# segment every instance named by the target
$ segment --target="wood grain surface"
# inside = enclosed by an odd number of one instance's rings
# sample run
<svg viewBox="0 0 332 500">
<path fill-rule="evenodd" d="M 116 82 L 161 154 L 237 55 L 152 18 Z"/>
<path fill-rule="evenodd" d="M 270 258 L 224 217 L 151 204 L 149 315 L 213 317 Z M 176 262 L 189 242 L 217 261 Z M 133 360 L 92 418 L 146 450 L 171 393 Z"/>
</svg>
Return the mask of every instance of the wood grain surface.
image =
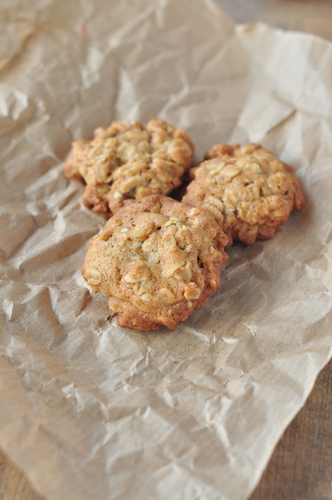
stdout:
<svg viewBox="0 0 332 500">
<path fill-rule="evenodd" d="M 332 40 L 332 0 L 217 0 L 220 5 L 231 18 L 237 23 L 250 23 L 260 21 L 279 28 L 310 33 Z"/>
<path fill-rule="evenodd" d="M 318 377 L 316 385 L 304 407 L 288 427 L 276 448 L 261 480 L 249 500 L 332 500 L 332 360 Z M 243 23 L 261 21 L 280 28 L 308 32 L 332 40 L 332 0 L 217 0 L 222 7 L 236 23 Z M 34 490 L 25 475 L 0 450 L 0 500 L 44 500 Z"/>
<path fill-rule="evenodd" d="M 332 500 L 332 362 L 330 362 L 320 374 L 313 390 L 304 407 L 288 427 L 276 448 L 265 472 L 257 488 L 249 500 Z"/>
</svg>

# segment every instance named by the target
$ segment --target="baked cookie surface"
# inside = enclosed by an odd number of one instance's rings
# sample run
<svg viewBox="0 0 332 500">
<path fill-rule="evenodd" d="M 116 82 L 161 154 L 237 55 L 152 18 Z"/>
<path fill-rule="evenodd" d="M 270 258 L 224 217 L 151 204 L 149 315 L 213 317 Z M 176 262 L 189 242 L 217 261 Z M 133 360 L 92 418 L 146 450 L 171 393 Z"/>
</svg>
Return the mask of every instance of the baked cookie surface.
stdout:
<svg viewBox="0 0 332 500">
<path fill-rule="evenodd" d="M 211 212 L 229 238 L 228 248 L 232 245 L 233 239 L 237 239 L 246 244 L 251 244 L 257 239 L 265 240 L 274 237 L 275 233 L 282 230 L 282 226 L 286 223 L 292 210 L 301 210 L 305 203 L 300 181 L 292 175 L 293 169 L 280 161 L 270 152 L 255 143 L 243 147 L 218 144 L 208 151 L 205 156 L 206 160 L 191 171 L 194 180 L 187 186 L 187 194 L 183 197 L 182 201 L 191 205 L 204 208 Z"/>
<path fill-rule="evenodd" d="M 173 330 L 180 321 L 184 320 L 196 309 L 205 302 L 210 295 L 220 287 L 220 269 L 228 258 L 224 251 L 224 247 L 227 243 L 227 237 L 208 211 L 186 205 L 161 195 L 152 195 L 122 208 L 107 222 L 101 234 L 96 235 L 91 242 L 82 271 L 84 277 L 94 292 L 100 292 L 109 298 L 108 303 L 111 310 L 118 314 L 117 323 L 121 326 L 126 326 L 141 330 L 159 329 L 162 324 Z"/>
<path fill-rule="evenodd" d="M 93 140 L 81 140 L 73 143 L 73 153 L 66 163 L 65 168 L 65 175 L 71 179 L 84 181 L 87 185 L 83 197 L 84 204 L 95 212 L 108 217 L 122 207 L 126 199 L 138 199 L 153 194 L 168 194 L 181 184 L 181 177 L 192 165 L 194 150 L 192 141 L 184 130 L 177 129 L 160 119 L 152 118 L 145 126 L 136 121 L 131 123 L 114 121 L 109 128 L 99 128 L 95 130 Z"/>
</svg>

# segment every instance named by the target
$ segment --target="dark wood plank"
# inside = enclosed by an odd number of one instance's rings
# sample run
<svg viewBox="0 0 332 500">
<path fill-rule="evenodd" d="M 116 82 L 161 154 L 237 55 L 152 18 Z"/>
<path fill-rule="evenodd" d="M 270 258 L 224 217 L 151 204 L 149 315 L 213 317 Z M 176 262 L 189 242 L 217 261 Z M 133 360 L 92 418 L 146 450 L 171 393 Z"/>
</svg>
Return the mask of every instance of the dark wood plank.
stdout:
<svg viewBox="0 0 332 500">
<path fill-rule="evenodd" d="M 332 40 L 332 4 L 331 0 L 218 0 L 218 2 L 228 15 L 233 19 L 235 23 L 251 23 L 259 21 L 264 22 L 276 27 L 291 30 L 307 32 Z"/>
<path fill-rule="evenodd" d="M 332 500 L 332 360 L 320 374 L 313 390 L 305 405 L 287 429 L 277 446 L 258 486 L 250 498 L 252 500 Z"/>
<path fill-rule="evenodd" d="M 0 500 L 45 500 L 41 496 L 36 493 L 30 484 L 23 472 L 15 466 L 12 463 L 0 449 Z"/>
</svg>

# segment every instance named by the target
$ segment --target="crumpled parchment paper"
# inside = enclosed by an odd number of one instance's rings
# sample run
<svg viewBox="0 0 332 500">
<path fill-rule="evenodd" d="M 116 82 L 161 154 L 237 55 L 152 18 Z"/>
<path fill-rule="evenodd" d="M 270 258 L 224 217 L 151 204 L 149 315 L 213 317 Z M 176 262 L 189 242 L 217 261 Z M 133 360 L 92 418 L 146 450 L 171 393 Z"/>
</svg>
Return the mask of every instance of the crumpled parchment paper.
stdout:
<svg viewBox="0 0 332 500">
<path fill-rule="evenodd" d="M 332 355 L 331 309 L 332 185 L 332 44 L 312 36 L 282 32 L 263 25 L 236 28 L 212 0 L 80 0 L 12 0 L 1 3 L 0 100 L 1 209 L 0 232 L 3 313 L 0 367 L 0 446 L 25 471 L 35 488 L 49 499 L 202 500 L 240 500 L 250 497 L 282 432 L 306 400 L 317 375 Z M 259 142 L 297 170 L 308 202 L 302 212 L 292 214 L 283 232 L 274 239 L 247 247 L 238 244 L 229 250 L 229 260 L 222 272 L 222 286 L 207 303 L 174 331 L 143 332 L 118 328 L 103 296 L 91 294 L 80 273 L 89 239 L 101 229 L 105 220 L 82 207 L 82 186 L 63 177 L 63 165 L 73 139 L 90 138 L 96 126 L 108 126 L 113 119 L 135 119 L 145 122 L 155 114 L 188 131 L 197 146 L 196 161 L 200 161 L 205 150 L 219 142 Z"/>
</svg>

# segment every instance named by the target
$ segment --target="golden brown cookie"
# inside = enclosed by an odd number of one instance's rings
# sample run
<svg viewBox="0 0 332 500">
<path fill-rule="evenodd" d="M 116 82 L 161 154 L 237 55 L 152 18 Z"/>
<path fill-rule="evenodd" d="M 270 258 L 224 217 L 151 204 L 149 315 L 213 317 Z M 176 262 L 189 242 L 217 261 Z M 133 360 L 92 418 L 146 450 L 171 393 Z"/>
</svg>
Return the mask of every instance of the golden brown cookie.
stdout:
<svg viewBox="0 0 332 500">
<path fill-rule="evenodd" d="M 108 129 L 99 128 L 95 130 L 93 141 L 84 140 L 73 142 L 73 154 L 65 164 L 65 174 L 68 178 L 84 181 L 87 185 L 83 198 L 84 204 L 95 212 L 100 213 L 107 217 L 114 213 L 122 207 L 126 199 L 138 199 L 153 194 L 168 194 L 181 184 L 181 177 L 192 165 L 194 146 L 186 132 L 175 128 L 160 119 L 152 118 L 146 126 L 136 121 L 131 123 L 114 121 Z"/>
<path fill-rule="evenodd" d="M 263 240 L 273 238 L 276 232 L 281 231 L 293 209 L 300 210 L 304 206 L 305 201 L 301 188 L 300 181 L 292 175 L 293 169 L 280 161 L 270 152 L 255 144 L 250 144 L 244 147 L 219 144 L 208 151 L 204 157 L 208 160 L 191 170 L 194 180 L 187 186 L 187 194 L 183 197 L 182 201 L 196 207 L 202 207 L 210 211 L 228 236 L 229 240 L 228 248 L 232 245 L 233 239 L 237 239 L 246 244 L 251 244 L 257 239 Z"/>
<path fill-rule="evenodd" d="M 162 324 L 173 330 L 180 321 L 184 320 L 196 309 L 205 302 L 210 295 L 220 287 L 220 269 L 227 259 L 224 249 L 228 239 L 214 219 L 208 211 L 181 203 L 162 195 L 153 195 L 131 203 L 118 211 L 106 224 L 101 234 L 96 235 L 91 243 L 81 272 L 94 292 L 100 292 L 109 298 L 108 304 L 111 310 L 118 314 L 117 323 L 121 326 L 131 327 L 140 330 L 159 329 Z"/>
</svg>

